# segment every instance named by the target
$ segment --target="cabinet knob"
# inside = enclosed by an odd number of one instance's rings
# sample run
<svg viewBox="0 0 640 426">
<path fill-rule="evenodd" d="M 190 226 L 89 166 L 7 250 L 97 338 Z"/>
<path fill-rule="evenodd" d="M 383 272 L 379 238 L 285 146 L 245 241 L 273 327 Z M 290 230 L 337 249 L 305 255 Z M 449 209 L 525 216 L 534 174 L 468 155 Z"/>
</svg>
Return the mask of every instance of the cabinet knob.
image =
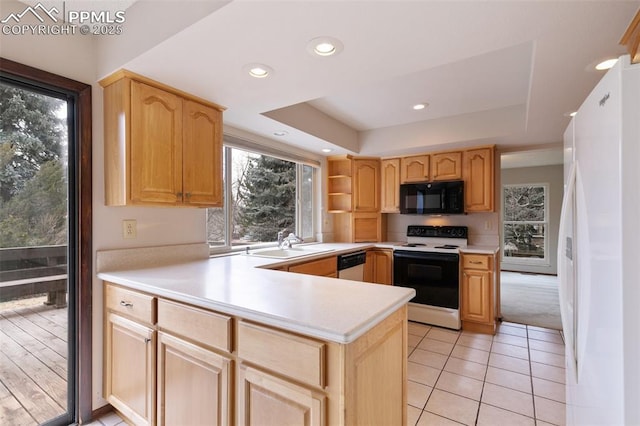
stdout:
<svg viewBox="0 0 640 426">
<path fill-rule="evenodd" d="M 126 301 L 122 300 L 121 302 L 120 300 L 120 305 L 124 307 L 133 307 L 133 303 L 129 301 Z"/>
<path fill-rule="evenodd" d="M 147 343 L 151 342 L 151 338 L 145 338 L 144 341 L 145 339 L 145 343 Z"/>
<path fill-rule="evenodd" d="M 183 193 L 181 192 L 177 192 L 176 195 L 179 199 L 180 198 L 183 196 Z"/>
<path fill-rule="evenodd" d="M 191 197 L 191 193 L 187 192 L 186 195 L 187 198 L 190 198 Z"/>
</svg>

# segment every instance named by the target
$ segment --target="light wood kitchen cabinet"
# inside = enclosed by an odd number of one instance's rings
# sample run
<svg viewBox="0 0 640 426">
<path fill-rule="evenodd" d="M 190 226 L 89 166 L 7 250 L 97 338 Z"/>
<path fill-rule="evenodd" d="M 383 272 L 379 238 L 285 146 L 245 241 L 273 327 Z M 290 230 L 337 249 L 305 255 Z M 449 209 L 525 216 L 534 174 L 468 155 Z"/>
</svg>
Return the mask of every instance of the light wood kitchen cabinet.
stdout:
<svg viewBox="0 0 640 426">
<path fill-rule="evenodd" d="M 233 400 L 231 347 L 232 333 L 232 317 L 173 302 L 160 299 L 158 303 L 158 316 L 157 325 L 158 331 L 157 416 L 159 425 L 194 424 L 231 425 L 231 405 Z M 217 354 L 214 350 L 222 352 Z"/>
<path fill-rule="evenodd" d="M 328 174 L 328 180 L 327 184 L 328 190 L 328 211 L 331 213 L 348 212 L 352 212 L 353 196 L 353 162 L 351 156 L 342 156 L 338 157 L 331 157 L 327 160 Z"/>
<path fill-rule="evenodd" d="M 125 70 L 121 70 L 99 82 L 104 88 L 105 166 L 105 203 L 110 206 L 139 205 L 213 207 L 222 206 L 223 199 L 222 180 L 222 107 Z"/>
<path fill-rule="evenodd" d="M 238 376 L 239 388 L 238 397 L 237 424 L 248 426 L 278 426 L 282 425 L 317 426 L 327 425 L 326 414 L 326 397 L 321 393 L 278 378 L 256 369 L 243 365 L 239 369 Z"/>
<path fill-rule="evenodd" d="M 334 235 L 335 242 L 350 242 L 354 243 L 361 242 L 378 242 L 382 241 L 383 237 L 386 233 L 386 217 L 380 213 L 351 213 L 347 214 L 340 214 L 334 215 L 333 221 Z"/>
<path fill-rule="evenodd" d="M 373 283 L 390 285 L 393 284 L 393 249 L 388 249 L 378 248 L 367 250 L 365 267 L 364 272 L 364 281 Z"/>
<path fill-rule="evenodd" d="M 107 285 L 105 289 L 105 329 L 104 398 L 117 410 L 137 425 L 155 425 L 155 407 L 156 354 L 155 350 L 156 332 L 153 326 L 155 319 L 155 305 L 156 301 L 154 297 Z"/>
<path fill-rule="evenodd" d="M 444 152 L 431 154 L 431 181 L 443 181 L 462 180 L 462 152 L 457 152 Z"/>
<path fill-rule="evenodd" d="M 353 212 L 380 212 L 380 161 L 377 159 L 354 159 L 353 163 L 354 167 L 354 192 L 353 196 L 354 202 Z"/>
<path fill-rule="evenodd" d="M 401 307 L 365 333 L 348 344 L 308 336 L 132 290 L 105 281 L 106 318 L 105 325 L 105 397 L 130 424 L 142 425 L 201 424 L 224 425 L 345 425 L 349 424 L 384 425 L 407 424 L 407 305 Z"/>
<path fill-rule="evenodd" d="M 400 211 L 399 189 L 400 185 L 400 158 L 393 158 L 391 159 L 383 159 L 381 162 L 381 213 L 399 213 Z"/>
<path fill-rule="evenodd" d="M 158 425 L 230 425 L 231 403 L 233 399 L 231 361 L 230 359 L 182 339 L 163 332 L 159 332 L 158 341 L 158 391 L 157 395 L 158 413 Z"/>
<path fill-rule="evenodd" d="M 328 158 L 328 213 L 333 213 L 334 231 L 334 242 L 374 242 L 382 240 L 384 222 L 380 213 L 380 159 L 364 158 L 354 158 L 350 156 L 340 156 Z"/>
<path fill-rule="evenodd" d="M 292 265 L 288 267 L 288 271 L 291 272 L 300 273 L 310 275 L 323 276 L 337 278 L 337 257 L 335 256 L 319 259 Z"/>
<path fill-rule="evenodd" d="M 497 313 L 496 304 L 499 303 L 498 298 L 494 267 L 494 256 L 479 254 L 462 254 L 461 306 L 461 318 L 463 325 L 463 329 L 491 334 L 495 334 Z"/>
<path fill-rule="evenodd" d="M 410 156 L 401 158 L 401 183 L 418 182 L 430 181 L 430 155 L 418 155 L 416 156 Z"/>
<path fill-rule="evenodd" d="M 465 212 L 493 212 L 495 208 L 494 192 L 494 164 L 495 146 L 488 146 L 464 151 L 463 156 L 463 179 L 465 183 Z"/>
</svg>

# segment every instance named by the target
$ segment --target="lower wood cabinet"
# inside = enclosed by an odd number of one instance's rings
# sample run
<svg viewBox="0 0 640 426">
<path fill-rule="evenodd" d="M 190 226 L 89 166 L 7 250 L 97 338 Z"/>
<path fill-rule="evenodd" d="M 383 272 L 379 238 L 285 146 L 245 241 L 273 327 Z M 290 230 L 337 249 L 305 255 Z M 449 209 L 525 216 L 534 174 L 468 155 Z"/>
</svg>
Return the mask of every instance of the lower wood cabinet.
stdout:
<svg viewBox="0 0 640 426">
<path fill-rule="evenodd" d="M 323 276 L 337 278 L 337 256 L 330 256 L 330 257 L 314 260 L 292 265 L 288 267 L 288 271 L 291 272 L 300 273 L 310 275 Z"/>
<path fill-rule="evenodd" d="M 229 425 L 231 412 L 230 406 L 233 392 L 231 367 L 233 362 L 228 358 L 166 333 L 158 332 L 158 380 L 157 387 L 158 425 Z"/>
<path fill-rule="evenodd" d="M 267 373 L 241 364 L 238 373 L 238 381 L 239 385 L 237 411 L 237 425 L 266 426 L 296 425 L 315 426 L 327 425 L 326 416 L 326 396 L 321 392 L 315 391 L 278 378 Z"/>
<path fill-rule="evenodd" d="M 364 272 L 364 281 L 366 282 L 389 285 L 393 284 L 393 249 L 385 249 L 377 248 L 368 250 L 366 256 L 366 260 Z"/>
<path fill-rule="evenodd" d="M 105 326 L 104 397 L 113 407 L 136 425 L 155 425 L 155 404 L 156 354 L 155 347 L 156 333 L 154 329 L 109 311 L 107 315 Z"/>
<path fill-rule="evenodd" d="M 131 425 L 289 425 L 293 426 L 358 425 L 401 425 L 407 423 L 407 307 L 403 306 L 351 343 L 343 344 L 307 336 L 131 290 L 105 282 L 106 307 L 105 338 L 104 396 Z"/>
<path fill-rule="evenodd" d="M 499 299 L 497 288 L 496 274 L 500 272 L 494 270 L 495 260 L 493 255 L 473 254 L 462 254 L 461 306 L 461 317 L 463 329 L 494 334 L 496 329 L 497 306 Z"/>
</svg>

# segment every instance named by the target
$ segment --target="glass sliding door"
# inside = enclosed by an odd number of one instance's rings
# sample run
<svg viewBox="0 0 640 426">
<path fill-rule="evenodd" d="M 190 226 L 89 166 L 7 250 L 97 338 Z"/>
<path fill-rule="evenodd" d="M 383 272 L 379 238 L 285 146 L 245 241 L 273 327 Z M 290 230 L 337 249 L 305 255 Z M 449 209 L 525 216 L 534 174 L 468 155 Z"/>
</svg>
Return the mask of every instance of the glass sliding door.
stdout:
<svg viewBox="0 0 640 426">
<path fill-rule="evenodd" d="M 0 393 L 0 423 L 25 425 L 52 424 L 68 424 L 76 420 L 75 397 L 76 382 L 75 299 L 75 286 L 69 284 L 74 278 L 75 241 L 73 229 L 77 220 L 74 206 L 74 137 L 75 127 L 74 100 L 62 93 L 3 77 L 0 81 Z"/>
</svg>

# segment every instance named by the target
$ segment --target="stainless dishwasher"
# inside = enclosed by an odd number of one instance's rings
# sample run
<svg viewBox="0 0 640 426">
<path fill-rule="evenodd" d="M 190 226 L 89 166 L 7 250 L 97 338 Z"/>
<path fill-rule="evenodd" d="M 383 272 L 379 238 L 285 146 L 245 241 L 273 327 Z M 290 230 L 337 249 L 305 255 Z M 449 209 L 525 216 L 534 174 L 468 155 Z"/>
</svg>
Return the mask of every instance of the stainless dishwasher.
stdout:
<svg viewBox="0 0 640 426">
<path fill-rule="evenodd" d="M 364 265 L 366 261 L 366 253 L 364 250 L 337 256 L 337 262 L 338 278 L 359 281 L 364 281 Z"/>
</svg>

